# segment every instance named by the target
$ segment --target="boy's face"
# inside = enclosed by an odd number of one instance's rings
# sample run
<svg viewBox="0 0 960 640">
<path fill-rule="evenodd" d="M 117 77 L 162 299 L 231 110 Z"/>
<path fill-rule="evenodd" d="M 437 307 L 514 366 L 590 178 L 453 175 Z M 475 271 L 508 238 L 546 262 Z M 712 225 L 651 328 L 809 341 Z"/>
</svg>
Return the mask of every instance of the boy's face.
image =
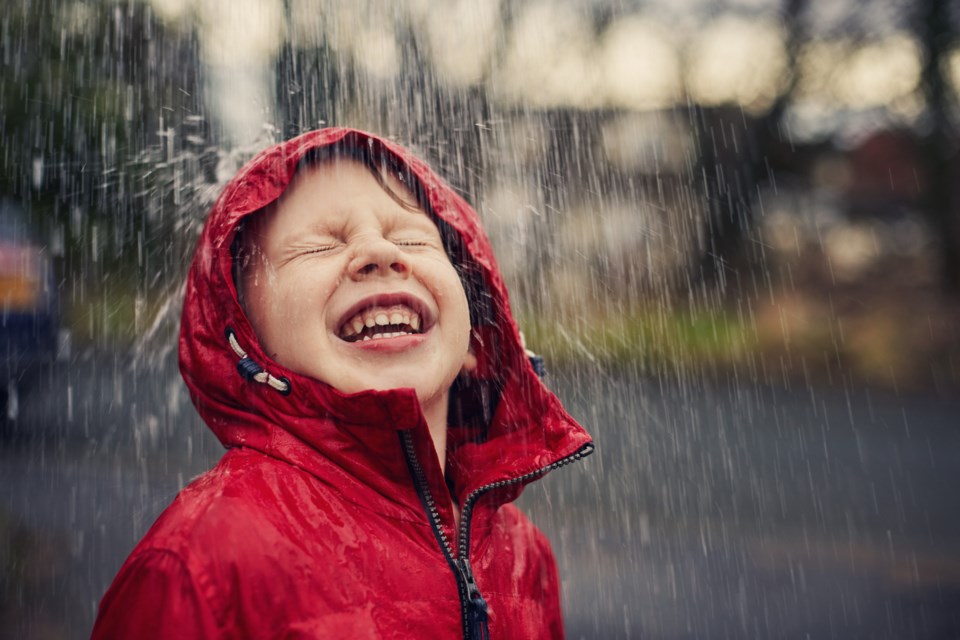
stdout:
<svg viewBox="0 0 960 640">
<path fill-rule="evenodd" d="M 353 160 L 334 160 L 301 171 L 273 209 L 257 217 L 244 237 L 246 250 L 253 254 L 251 263 L 243 268 L 240 284 L 245 309 L 266 352 L 279 363 L 296 372 L 316 378 L 345 393 L 414 387 L 425 413 L 441 405 L 445 409 L 450 386 L 465 363 L 470 363 L 469 346 L 470 326 L 468 306 L 462 284 L 445 251 L 438 230 L 428 216 L 416 206 L 410 193 L 392 176 L 385 177 L 389 188 L 412 205 L 406 209 L 386 192 L 367 168 Z"/>
</svg>

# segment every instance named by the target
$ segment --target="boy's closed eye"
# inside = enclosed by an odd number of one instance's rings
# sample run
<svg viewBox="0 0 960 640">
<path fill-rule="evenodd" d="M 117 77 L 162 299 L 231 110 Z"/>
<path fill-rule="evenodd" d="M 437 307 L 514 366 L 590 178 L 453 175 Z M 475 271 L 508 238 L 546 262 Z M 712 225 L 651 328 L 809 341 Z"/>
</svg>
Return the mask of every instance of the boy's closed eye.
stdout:
<svg viewBox="0 0 960 640">
<path fill-rule="evenodd" d="M 342 242 L 332 240 L 328 241 L 323 241 L 306 243 L 291 247 L 289 250 L 282 252 L 282 256 L 277 264 L 283 264 L 301 258 L 331 253 L 344 246 Z"/>
<path fill-rule="evenodd" d="M 328 245 L 324 245 L 312 247 L 306 249 L 300 252 L 300 255 L 308 255 L 313 254 L 324 253 L 332 251 L 342 246 L 338 244 L 330 244 Z"/>
<path fill-rule="evenodd" d="M 399 239 L 391 239 L 391 242 L 400 247 L 413 248 L 423 247 L 424 248 L 437 248 L 442 249 L 441 242 L 426 238 L 421 239 L 405 238 Z"/>
<path fill-rule="evenodd" d="M 341 241 L 330 240 L 317 243 L 312 243 L 306 246 L 294 247 L 288 258 L 280 263 L 302 257 L 307 257 L 333 253 L 349 244 Z M 423 237 L 418 238 L 412 237 L 386 238 L 398 247 L 408 249 L 435 249 L 443 252 L 442 242 L 438 239 Z"/>
</svg>

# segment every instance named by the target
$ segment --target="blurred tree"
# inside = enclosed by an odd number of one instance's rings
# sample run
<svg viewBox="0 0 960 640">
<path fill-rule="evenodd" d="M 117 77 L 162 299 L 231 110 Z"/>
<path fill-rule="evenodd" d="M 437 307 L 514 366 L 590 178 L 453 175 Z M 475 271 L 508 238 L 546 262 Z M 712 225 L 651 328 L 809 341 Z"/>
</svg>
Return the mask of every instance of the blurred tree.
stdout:
<svg viewBox="0 0 960 640">
<path fill-rule="evenodd" d="M 733 265 L 747 266 L 747 274 L 762 262 L 762 257 L 744 242 L 755 225 L 753 206 L 759 187 L 767 184 L 771 176 L 770 159 L 782 155 L 780 150 L 789 143 L 784 133 L 783 120 L 799 82 L 798 63 L 799 53 L 808 36 L 806 25 L 807 0 L 781 0 L 778 14 L 785 35 L 786 75 L 770 108 L 758 117 L 748 117 L 741 107 L 705 108 L 694 105 L 688 106 L 698 149 L 697 181 L 706 201 L 707 209 L 695 276 L 698 280 L 725 288 L 729 276 L 740 277 L 740 270 Z"/>
<path fill-rule="evenodd" d="M 281 133 L 284 138 L 292 137 L 318 127 L 340 124 L 343 117 L 343 105 L 350 102 L 356 87 L 356 70 L 334 51 L 328 39 L 326 31 L 321 26 L 308 42 L 294 41 L 288 38 L 281 47 L 276 60 L 276 91 L 277 111 Z M 284 0 L 286 25 L 292 25 L 294 21 L 290 0 Z"/>
<path fill-rule="evenodd" d="M 757 124 L 738 107 L 710 108 L 690 106 L 691 119 L 698 149 L 698 174 L 692 177 L 702 191 L 707 206 L 697 271 L 697 279 L 725 288 L 733 265 L 743 260 L 752 261 L 753 256 L 749 256 L 744 241 L 754 225 L 752 202 L 757 192 L 756 166 L 763 163 L 763 157 L 757 150 Z"/>
<path fill-rule="evenodd" d="M 956 95 L 950 86 L 948 58 L 960 36 L 960 4 L 938 0 L 926 0 L 912 5 L 866 0 L 851 0 L 834 9 L 832 19 L 814 18 L 809 0 L 781 0 L 780 19 L 785 34 L 786 78 L 773 104 L 754 124 L 745 118 L 741 127 L 729 126 L 727 135 L 718 135 L 725 121 L 729 124 L 737 114 L 691 106 L 699 150 L 699 168 L 709 211 L 704 230 L 703 250 L 697 272 L 707 281 L 722 281 L 724 268 L 738 260 L 751 262 L 751 251 L 742 242 L 753 225 L 751 205 L 757 185 L 766 183 L 772 169 L 794 163 L 784 155 L 793 146 L 785 133 L 785 118 L 795 100 L 800 74 L 798 59 L 803 47 L 814 40 L 831 37 L 863 42 L 883 32 L 911 28 L 924 55 L 920 90 L 925 109 L 922 170 L 928 186 L 923 204 L 940 245 L 940 279 L 947 291 L 960 293 L 960 193 L 954 179 L 959 167 Z M 739 130 L 746 144 L 733 155 L 726 149 L 727 140 Z"/>
<path fill-rule="evenodd" d="M 941 251 L 941 279 L 946 290 L 954 294 L 960 294 L 960 196 L 956 182 L 957 173 L 960 168 L 958 161 L 958 146 L 960 139 L 955 122 L 957 114 L 956 95 L 950 90 L 948 56 L 960 37 L 960 7 L 957 2 L 942 0 L 923 0 L 916 5 L 914 25 L 923 50 L 922 88 L 925 100 L 929 129 L 923 140 L 924 163 L 929 186 L 925 201 L 935 228 L 938 232 Z"/>
<path fill-rule="evenodd" d="M 397 71 L 390 77 L 377 77 L 366 72 L 357 64 L 356 53 L 333 49 L 329 33 L 334 27 L 320 18 L 313 33 L 301 33 L 297 41 L 287 39 L 276 60 L 276 98 L 281 130 L 287 137 L 326 125 L 367 127 L 387 136 L 397 136 L 409 144 L 414 143 L 439 171 L 457 187 L 475 195 L 480 192 L 483 167 L 481 124 L 490 118 L 490 104 L 483 82 L 464 88 L 451 87 L 437 74 L 424 29 L 414 22 L 410 9 L 398 4 L 381 15 L 392 28 L 399 58 Z M 286 21 L 289 26 L 297 19 L 291 0 L 285 0 Z M 370 43 L 360 42 L 357 50 L 364 52 Z"/>
<path fill-rule="evenodd" d="M 64 256 L 61 276 L 74 292 L 113 276 L 146 273 L 150 256 L 163 250 L 156 228 L 163 223 L 158 207 L 160 196 L 147 177 L 156 167 L 136 163 L 146 150 L 163 148 L 165 157 L 175 157 L 183 143 L 173 133 L 182 133 L 184 122 L 196 129 L 201 101 L 194 34 L 169 30 L 154 16 L 149 3 L 126 1 L 8 0 L 0 10 L 0 131 L 5 149 L 0 159 L 0 192 L 21 202 L 49 241 L 53 251 Z"/>
</svg>

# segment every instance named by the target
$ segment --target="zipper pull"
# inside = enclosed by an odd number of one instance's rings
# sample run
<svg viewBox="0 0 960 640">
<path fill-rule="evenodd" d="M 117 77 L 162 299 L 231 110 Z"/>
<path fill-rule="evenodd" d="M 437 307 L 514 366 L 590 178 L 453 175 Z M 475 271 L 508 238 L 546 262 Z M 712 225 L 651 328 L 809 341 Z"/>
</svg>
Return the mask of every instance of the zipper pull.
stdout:
<svg viewBox="0 0 960 640">
<path fill-rule="evenodd" d="M 489 640 L 488 613 L 488 606 L 477 585 L 468 558 L 463 558 L 458 562 L 466 585 L 469 602 L 469 617 L 470 637 L 479 640 Z"/>
</svg>

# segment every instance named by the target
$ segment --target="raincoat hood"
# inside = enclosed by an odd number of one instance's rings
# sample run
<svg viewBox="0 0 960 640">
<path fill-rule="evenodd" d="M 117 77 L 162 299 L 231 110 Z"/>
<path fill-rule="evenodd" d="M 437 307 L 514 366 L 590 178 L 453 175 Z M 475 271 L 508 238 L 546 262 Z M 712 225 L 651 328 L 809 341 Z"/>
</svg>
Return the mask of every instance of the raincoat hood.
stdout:
<svg viewBox="0 0 960 640">
<path fill-rule="evenodd" d="M 406 170 L 420 185 L 433 214 L 455 233 L 463 254 L 458 267 L 467 279 L 472 309 L 473 347 L 479 365 L 466 385 L 450 393 L 458 404 L 450 407 L 447 460 L 447 483 L 455 495 L 507 478 L 535 477 L 559 461 L 591 448 L 589 436 L 564 410 L 556 397 L 542 384 L 525 351 L 491 247 L 474 209 L 410 152 L 389 141 L 354 129 L 330 128 L 308 133 L 264 150 L 239 171 L 215 203 L 201 235 L 187 280 L 179 343 L 180 369 L 199 413 L 226 447 L 249 447 L 311 471 L 321 457 L 366 482 L 378 482 L 375 477 L 408 477 L 402 457 L 396 454 L 397 430 L 412 430 L 423 458 L 436 460 L 414 390 L 402 389 L 344 394 L 322 382 L 282 367 L 265 353 L 239 301 L 234 279 L 233 243 L 240 222 L 280 198 L 306 156 L 328 145 L 363 145 Z M 515 499 L 522 484 L 518 482 L 503 500 Z"/>
</svg>

